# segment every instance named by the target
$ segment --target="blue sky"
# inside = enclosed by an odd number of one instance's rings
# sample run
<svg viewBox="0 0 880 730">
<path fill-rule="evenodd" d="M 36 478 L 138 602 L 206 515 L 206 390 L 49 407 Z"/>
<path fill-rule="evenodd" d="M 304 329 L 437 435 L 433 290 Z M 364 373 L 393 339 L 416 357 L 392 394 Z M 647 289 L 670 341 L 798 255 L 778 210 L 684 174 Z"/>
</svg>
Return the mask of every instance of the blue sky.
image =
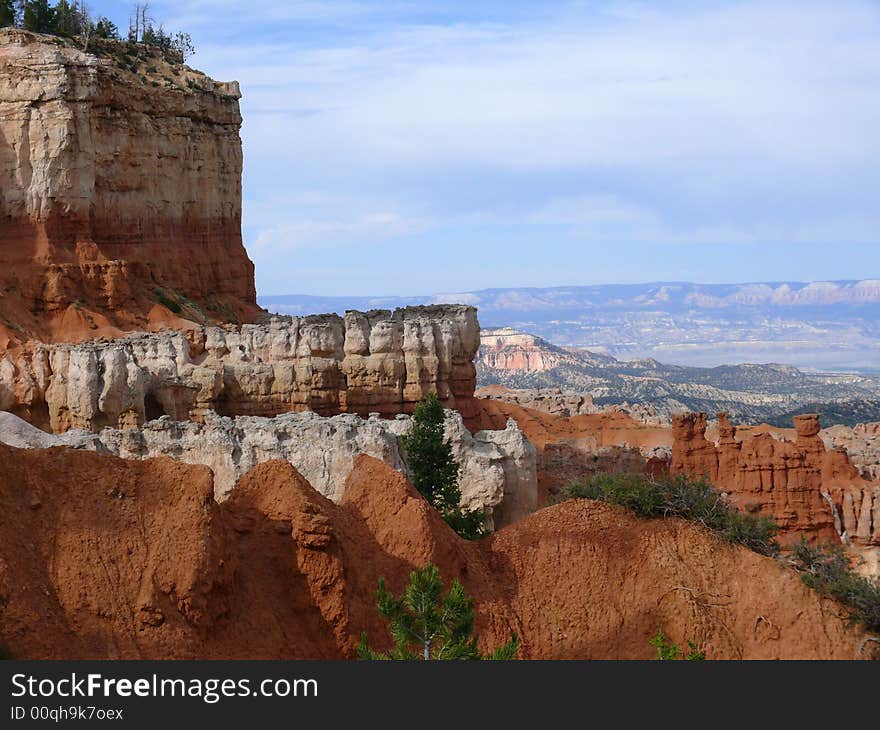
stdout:
<svg viewBox="0 0 880 730">
<path fill-rule="evenodd" d="M 321 295 L 420 294 L 512 286 L 541 286 L 674 280 L 720 282 L 880 277 L 880 6 L 876 1 L 589 2 L 306 0 L 255 2 L 156 0 L 150 8 L 168 29 L 190 31 L 198 50 L 191 64 L 222 80 L 238 79 L 243 86 L 244 234 L 261 294 L 305 293 Z M 92 1 L 91 8 L 126 26 L 130 2 Z"/>
</svg>

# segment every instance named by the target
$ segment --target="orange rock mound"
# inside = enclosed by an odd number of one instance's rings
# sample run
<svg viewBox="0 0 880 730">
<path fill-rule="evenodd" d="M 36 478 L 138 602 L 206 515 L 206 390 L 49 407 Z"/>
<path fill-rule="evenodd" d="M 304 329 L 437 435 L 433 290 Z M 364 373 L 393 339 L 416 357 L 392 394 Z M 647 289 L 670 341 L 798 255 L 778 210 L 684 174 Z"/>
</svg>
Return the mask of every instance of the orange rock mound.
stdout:
<svg viewBox="0 0 880 730">
<path fill-rule="evenodd" d="M 515 630 L 523 639 L 523 658 L 651 658 L 649 639 L 661 626 L 675 641 L 696 640 L 712 658 L 798 658 L 849 659 L 858 656 L 863 637 L 847 625 L 838 607 L 808 590 L 796 575 L 774 561 L 724 543 L 700 527 L 675 520 L 641 521 L 621 509 L 585 501 L 570 502 L 542 511 L 476 544 L 458 539 L 398 472 L 371 458 L 359 457 L 342 503 L 336 506 L 315 492 L 285 461 L 264 464 L 243 477 L 229 501 L 219 505 L 212 500 L 210 471 L 164 459 L 136 463 L 72 449 L 23 452 L 2 447 L 0 461 L 0 638 L 17 658 L 246 658 L 350 658 L 359 633 L 366 630 L 376 646 L 388 641 L 387 629 L 376 611 L 373 594 L 380 575 L 398 592 L 415 566 L 434 561 L 448 580 L 458 576 L 477 601 L 477 628 L 484 648 L 503 641 Z"/>
</svg>

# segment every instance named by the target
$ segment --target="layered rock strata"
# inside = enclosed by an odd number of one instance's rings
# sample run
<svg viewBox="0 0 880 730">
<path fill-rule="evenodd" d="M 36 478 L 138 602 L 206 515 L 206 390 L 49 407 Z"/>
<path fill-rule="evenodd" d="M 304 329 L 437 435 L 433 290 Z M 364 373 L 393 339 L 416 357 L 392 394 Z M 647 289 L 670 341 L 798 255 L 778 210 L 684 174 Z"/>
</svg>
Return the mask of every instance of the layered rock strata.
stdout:
<svg viewBox="0 0 880 730">
<path fill-rule="evenodd" d="M 143 327 L 157 307 L 168 317 L 175 311 L 201 321 L 246 321 L 257 315 L 252 263 L 243 249 L 241 233 L 241 187 L 242 155 L 238 84 L 216 82 L 143 46 L 132 59 L 131 50 L 106 44 L 99 56 L 81 52 L 72 42 L 13 29 L 0 30 L 0 309 L 9 337 L 52 339 L 84 339 L 106 329 Z"/>
<path fill-rule="evenodd" d="M 94 431 L 104 427 L 133 427 L 166 415 L 176 420 L 200 420 L 209 409 L 223 415 L 274 416 L 284 412 L 311 410 L 324 415 L 346 413 L 394 415 L 409 412 L 429 393 L 436 393 L 446 406 L 459 410 L 467 419 L 474 411 L 475 368 L 473 360 L 480 341 L 476 310 L 467 306 L 439 305 L 401 309 L 296 318 L 274 318 L 265 324 L 236 327 L 196 327 L 189 330 L 132 335 L 115 340 L 55 345 L 36 343 L 0 358 L 0 408 L 12 411 L 34 424 L 58 434 L 72 428 Z"/>
<path fill-rule="evenodd" d="M 684 473 L 693 476 L 704 476 L 740 507 L 771 515 L 780 526 L 786 539 L 795 540 L 802 536 L 815 541 L 841 540 L 856 547 L 875 549 L 880 543 L 880 486 L 867 482 L 853 465 L 843 449 L 827 451 L 821 438 L 819 418 L 814 415 L 794 417 L 796 440 L 781 440 L 768 433 L 760 433 L 740 442 L 726 414 L 719 414 L 718 444 L 709 441 L 705 438 L 707 415 L 690 413 L 676 416 L 673 423 L 674 437 L 670 469 L 672 474 Z"/>
<path fill-rule="evenodd" d="M 172 421 L 168 416 L 131 429 L 106 428 L 97 433 L 73 430 L 61 435 L 48 435 L 9 413 L 0 413 L 0 442 L 14 447 L 43 449 L 60 446 L 108 453 L 128 459 L 143 459 L 167 456 L 186 463 L 209 466 L 214 476 L 214 496 L 219 502 L 228 498 L 236 482 L 254 467 L 270 460 L 287 460 L 322 494 L 335 502 L 340 500 L 357 455 L 366 454 L 381 460 L 402 473 L 407 473 L 400 438 L 412 430 L 412 417 L 401 415 L 392 420 L 373 417 L 365 419 L 349 414 L 326 418 L 313 413 L 286 414 L 273 418 L 247 417 L 227 418 L 208 412 L 202 423 Z M 538 492 L 535 449 L 511 419 L 504 430 L 469 433 L 457 411 L 446 411 L 446 437 L 461 468 L 460 481 L 463 507 L 484 511 L 488 528 L 496 529 L 516 521 L 536 511 Z"/>
</svg>

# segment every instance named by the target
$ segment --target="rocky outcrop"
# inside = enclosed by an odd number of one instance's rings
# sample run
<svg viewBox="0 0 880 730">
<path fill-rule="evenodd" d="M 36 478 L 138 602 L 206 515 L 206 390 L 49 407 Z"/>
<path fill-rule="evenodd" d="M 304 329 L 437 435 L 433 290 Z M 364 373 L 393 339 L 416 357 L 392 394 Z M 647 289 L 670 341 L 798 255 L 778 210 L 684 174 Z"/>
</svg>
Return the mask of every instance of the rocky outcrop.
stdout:
<svg viewBox="0 0 880 730">
<path fill-rule="evenodd" d="M 880 423 L 867 423 L 857 425 L 851 428 L 839 425 L 823 430 L 820 435 L 828 449 L 845 449 L 852 463 L 867 481 L 880 481 Z"/>
<path fill-rule="evenodd" d="M 291 413 L 272 418 L 248 417 L 227 418 L 208 411 L 202 423 L 173 421 L 167 416 L 134 429 L 105 428 L 97 434 L 74 430 L 55 436 L 44 433 L 10 413 L 0 412 L 0 442 L 14 447 L 43 449 L 59 446 L 96 451 L 130 459 L 170 457 L 185 463 L 210 467 L 214 476 L 214 496 L 219 502 L 228 498 L 238 480 L 257 465 L 274 460 L 287 460 L 324 496 L 338 503 L 357 455 L 367 454 L 407 474 L 400 439 L 411 431 L 413 418 L 403 415 L 391 420 L 375 416 L 365 419 L 348 414 L 325 418 L 314 413 Z M 446 434 L 459 465 L 463 507 L 484 511 L 489 529 L 501 528 L 536 511 L 538 491 L 535 449 L 512 420 L 504 430 L 469 433 L 457 411 L 447 411 Z"/>
<path fill-rule="evenodd" d="M 500 386 L 487 386 L 477 390 L 475 396 L 482 398 L 490 398 L 561 417 L 570 417 L 578 415 L 597 413 L 601 410 L 595 405 L 591 396 L 587 393 L 564 392 L 560 389 L 511 389 Z"/>
<path fill-rule="evenodd" d="M 62 340 L 83 339 L 114 330 L 141 328 L 152 318 L 173 318 L 171 310 L 196 321 L 246 321 L 257 315 L 253 271 L 241 238 L 241 185 L 242 157 L 238 83 L 220 83 L 143 47 L 135 60 L 111 44 L 99 55 L 82 53 L 72 42 L 13 29 L 0 30 L 0 272 L 0 313 L 4 317 L 7 337 Z"/>
<path fill-rule="evenodd" d="M 694 639 L 711 659 L 866 659 L 872 648 L 859 630 L 848 626 L 840 607 L 809 590 L 794 572 L 769 559 L 728 544 L 698 526 L 677 520 L 639 520 L 623 509 L 579 499 L 540 512 L 477 543 L 459 539 L 396 470 L 368 456 L 358 457 L 339 505 L 321 496 L 286 462 L 264 463 L 240 480 L 228 501 L 213 502 L 210 470 L 165 459 L 134 461 L 70 450 L 19 451 L 0 446 L 0 640 L 17 659 L 349 659 L 362 631 L 378 649 L 389 644 L 387 626 L 376 610 L 374 592 L 380 576 L 396 594 L 403 589 L 413 568 L 436 563 L 445 581 L 458 578 L 475 601 L 477 633 L 482 651 L 502 644 L 514 630 L 522 640 L 521 659 L 649 659 L 654 653 L 649 643 L 659 624 L 676 644 Z"/>
<path fill-rule="evenodd" d="M 812 415 L 794 417 L 795 440 L 781 440 L 768 433 L 760 433 L 740 442 L 726 414 L 719 414 L 719 436 L 717 445 L 705 439 L 707 415 L 690 413 L 676 416 L 673 423 L 674 437 L 670 473 L 705 477 L 740 507 L 772 516 L 782 529 L 784 538 L 790 541 L 804 537 L 813 541 L 841 540 L 856 547 L 880 546 L 880 488 L 865 481 L 841 448 L 827 451 L 821 438 L 819 417 Z"/>
<path fill-rule="evenodd" d="M 671 427 L 671 418 L 658 412 L 656 408 L 648 404 L 632 404 L 626 403 L 597 406 L 589 392 L 564 391 L 558 388 L 536 388 L 514 389 L 499 385 L 489 385 L 478 388 L 474 395 L 478 398 L 500 401 L 561 418 L 569 418 L 606 412 L 614 412 L 621 413 L 644 425 L 654 427 Z"/>
<path fill-rule="evenodd" d="M 409 412 L 427 393 L 436 393 L 443 403 L 469 417 L 474 409 L 475 369 L 473 359 L 479 345 L 476 310 L 467 306 L 441 305 L 371 312 L 274 319 L 265 324 L 236 327 L 196 327 L 185 332 L 140 333 L 109 341 L 51 345 L 35 343 L 0 360 L 0 407 L 56 434 L 71 429 L 97 430 L 104 427 L 133 427 L 168 414 L 174 420 L 200 420 L 209 409 L 224 415 L 273 416 L 284 412 L 311 410 L 324 415 L 347 413 L 394 415 Z"/>
<path fill-rule="evenodd" d="M 407 473 L 399 438 L 412 430 L 412 417 L 402 415 L 392 420 L 375 417 L 365 419 L 349 414 L 325 418 L 313 413 L 286 414 L 272 419 L 253 417 L 224 418 L 209 413 L 203 423 L 175 422 L 167 417 L 147 424 L 141 429 L 105 429 L 98 434 L 99 443 L 109 452 L 122 457 L 139 459 L 170 456 L 187 463 L 208 465 L 214 473 L 215 498 L 227 499 L 238 480 L 258 464 L 279 459 L 288 461 L 323 495 L 336 502 L 342 498 L 345 482 L 358 455 L 365 454 L 381 460 L 402 473 Z M 447 411 L 446 436 L 461 467 L 462 506 L 485 511 L 489 528 L 503 527 L 535 511 L 537 504 L 537 484 L 534 448 L 512 421 L 504 431 L 485 431 L 470 435 L 457 412 Z"/>
</svg>

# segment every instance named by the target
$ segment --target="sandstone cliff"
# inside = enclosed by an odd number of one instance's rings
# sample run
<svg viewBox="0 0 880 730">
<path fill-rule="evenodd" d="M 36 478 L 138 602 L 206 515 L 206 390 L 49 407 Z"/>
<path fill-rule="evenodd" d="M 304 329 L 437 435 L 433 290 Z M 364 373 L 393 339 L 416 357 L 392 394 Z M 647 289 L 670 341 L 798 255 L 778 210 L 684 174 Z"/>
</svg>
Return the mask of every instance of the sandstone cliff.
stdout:
<svg viewBox="0 0 880 730">
<path fill-rule="evenodd" d="M 820 435 L 820 425 L 818 416 L 799 416 L 794 418 L 795 440 L 784 440 L 767 433 L 760 433 L 740 442 L 726 414 L 719 414 L 719 439 L 717 445 L 705 438 L 707 421 L 706 414 L 677 415 L 673 421 L 674 441 L 670 471 L 695 476 L 706 476 L 713 485 L 727 493 L 733 502 L 744 509 L 760 511 L 773 517 L 782 529 L 784 538 L 790 541 L 805 537 L 813 541 L 843 541 L 866 558 L 869 572 L 877 572 L 876 546 L 880 545 L 880 487 L 865 481 L 842 449 L 827 451 Z"/>
<path fill-rule="evenodd" d="M 180 64 L 169 64 L 159 56 L 132 58 L 122 48 L 99 56 L 84 53 L 62 39 L 7 29 L 0 31 L 0 309 L 6 339 L 23 340 L 29 336 L 60 340 L 83 339 L 102 333 L 145 326 L 150 319 L 173 320 L 172 309 L 187 318 L 202 321 L 245 321 L 257 314 L 252 265 L 241 243 L 241 184 L 242 158 L 238 84 L 216 82 Z"/>
<path fill-rule="evenodd" d="M 359 457 L 338 506 L 320 495 L 286 462 L 265 463 L 240 480 L 228 501 L 214 503 L 210 470 L 165 459 L 134 461 L 65 449 L 19 452 L 0 446 L 0 639 L 16 658 L 179 658 L 317 659 L 351 657 L 362 630 L 377 647 L 388 641 L 387 628 L 375 608 L 374 592 L 379 576 L 399 592 L 413 567 L 435 562 L 447 582 L 457 576 L 475 599 L 481 648 L 495 646 L 516 630 L 522 640 L 523 659 L 649 659 L 653 653 L 649 640 L 660 626 L 677 643 L 694 638 L 712 659 L 854 659 L 871 651 L 858 630 L 847 626 L 839 607 L 810 591 L 796 575 L 775 561 L 729 545 L 700 527 L 675 520 L 640 521 L 621 509 L 581 500 L 544 510 L 476 544 L 460 540 L 397 471 L 369 457 Z"/>
<path fill-rule="evenodd" d="M 73 428 L 133 427 L 166 414 L 176 420 L 201 419 L 209 409 L 228 416 L 247 415 L 271 416 L 292 411 L 311 410 L 324 415 L 347 413 L 394 415 L 409 412 L 428 392 L 435 392 L 444 404 L 470 418 L 474 411 L 475 368 L 473 359 L 478 347 L 479 328 L 475 309 L 454 304 L 371 312 L 274 319 L 265 324 L 236 327 L 196 327 L 184 332 L 141 333 L 109 341 L 93 341 L 76 345 L 33 343 L 0 359 L 0 408 L 12 411 L 35 425 L 58 433 Z"/>
</svg>

